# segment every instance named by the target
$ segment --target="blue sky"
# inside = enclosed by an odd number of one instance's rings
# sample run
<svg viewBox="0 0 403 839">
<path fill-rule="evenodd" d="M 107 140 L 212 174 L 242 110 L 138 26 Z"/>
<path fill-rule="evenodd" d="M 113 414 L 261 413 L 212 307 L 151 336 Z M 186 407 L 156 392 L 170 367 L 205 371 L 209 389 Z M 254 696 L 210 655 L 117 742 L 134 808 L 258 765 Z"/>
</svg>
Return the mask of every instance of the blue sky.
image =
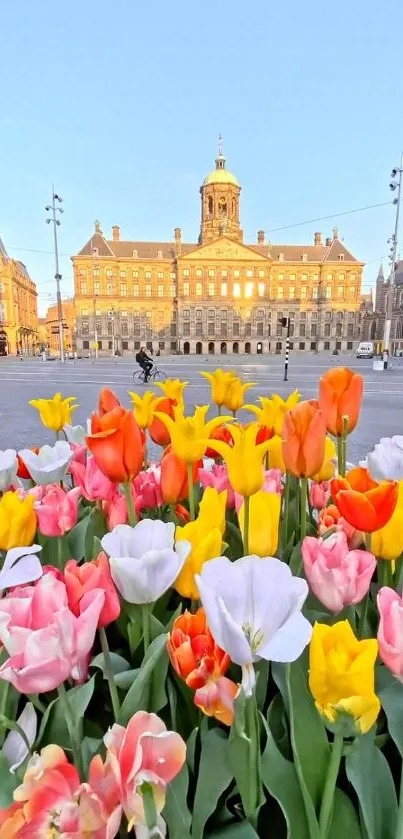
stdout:
<svg viewBox="0 0 403 839">
<path fill-rule="evenodd" d="M 399 40 L 403 25 L 402 0 L 344 0 L 326 4 L 318 0 L 271 2 L 151 0 L 146 4 L 133 0 L 72 0 L 56 3 L 52 0 L 22 0 L 3 4 L 1 15 L 2 43 L 0 54 L 0 233 L 11 256 L 25 262 L 38 287 L 42 312 L 55 299 L 52 254 L 29 251 L 51 251 L 51 228 L 44 223 L 53 180 L 65 203 L 60 234 L 64 295 L 72 292 L 72 271 L 68 255 L 78 251 L 92 233 L 94 219 L 99 216 L 104 232 L 120 224 L 122 238 L 171 240 L 174 226 L 182 227 L 184 240 L 196 241 L 199 222 L 199 186 L 215 159 L 218 133 L 222 131 L 227 164 L 242 184 L 242 218 L 246 243 L 254 241 L 258 228 L 271 229 L 390 200 L 388 177 L 403 148 L 403 76 Z M 347 246 L 367 264 L 364 291 L 373 284 L 381 257 L 386 261 L 394 220 L 392 205 L 348 216 L 267 234 L 275 242 L 310 242 L 316 229 L 328 235 L 336 222 Z"/>
</svg>

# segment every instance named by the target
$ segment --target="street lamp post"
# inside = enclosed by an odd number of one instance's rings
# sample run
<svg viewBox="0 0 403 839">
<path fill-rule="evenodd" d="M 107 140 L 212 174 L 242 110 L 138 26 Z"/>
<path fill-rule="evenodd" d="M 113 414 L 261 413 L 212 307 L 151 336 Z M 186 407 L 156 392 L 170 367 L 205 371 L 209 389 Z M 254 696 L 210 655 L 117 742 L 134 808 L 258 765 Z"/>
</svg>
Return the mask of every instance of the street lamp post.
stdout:
<svg viewBox="0 0 403 839">
<path fill-rule="evenodd" d="M 96 312 L 96 301 L 94 298 L 93 302 L 93 306 L 94 328 L 94 340 L 95 358 L 97 361 L 98 357 L 98 335 L 97 331 Z"/>
<path fill-rule="evenodd" d="M 53 223 L 54 252 L 55 260 L 55 276 L 57 288 L 57 296 L 58 320 L 59 336 L 60 358 L 61 363 L 65 363 L 64 344 L 63 319 L 62 305 L 60 287 L 60 280 L 63 278 L 59 271 L 59 258 L 58 251 L 57 228 L 61 224 L 60 220 L 56 218 L 56 212 L 64 213 L 62 208 L 56 206 L 56 201 L 62 203 L 63 200 L 55 191 L 52 183 L 52 204 L 45 207 L 47 212 L 52 212 L 51 218 L 45 219 L 47 224 Z"/>
<path fill-rule="evenodd" d="M 390 347 L 391 327 L 393 312 L 393 304 L 397 250 L 400 207 L 403 166 L 403 155 L 402 153 L 400 168 L 397 167 L 392 170 L 391 175 L 392 180 L 390 184 L 390 189 L 394 192 L 397 188 L 397 196 L 392 203 L 396 206 L 395 225 L 394 233 L 392 237 L 391 258 L 391 268 L 388 291 L 383 343 L 383 350 L 385 354 L 384 369 L 388 369 L 388 360 L 390 353 Z"/>
</svg>

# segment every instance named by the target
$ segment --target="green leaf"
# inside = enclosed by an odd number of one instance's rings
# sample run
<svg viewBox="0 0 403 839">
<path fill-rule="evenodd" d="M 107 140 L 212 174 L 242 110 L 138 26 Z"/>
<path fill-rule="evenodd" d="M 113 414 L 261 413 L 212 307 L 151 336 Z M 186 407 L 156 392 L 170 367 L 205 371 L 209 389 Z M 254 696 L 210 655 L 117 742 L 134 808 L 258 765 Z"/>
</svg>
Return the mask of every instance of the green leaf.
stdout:
<svg viewBox="0 0 403 839">
<path fill-rule="evenodd" d="M 150 702 L 154 697 L 154 703 L 158 696 L 158 686 L 153 691 L 152 676 L 157 665 L 164 669 L 162 662 L 164 655 L 167 660 L 166 645 L 166 635 L 159 635 L 150 645 L 147 650 L 138 674 L 127 694 L 122 705 L 119 721 L 122 725 L 126 725 L 130 719 L 137 710 L 144 709 L 149 710 Z"/>
<path fill-rule="evenodd" d="M 89 520 L 85 535 L 84 548 L 84 556 L 86 560 L 91 560 L 97 557 L 99 552 L 98 548 L 98 544 L 107 531 L 105 518 L 101 510 L 96 507 L 93 507 L 89 516 Z"/>
<path fill-rule="evenodd" d="M 356 811 L 351 801 L 345 793 L 337 787 L 335 791 L 332 819 L 330 827 L 328 839 L 363 839 L 358 816 Z"/>
<path fill-rule="evenodd" d="M 233 774 L 229 763 L 228 752 L 228 739 L 223 731 L 217 727 L 209 730 L 204 739 L 202 745 L 197 784 L 193 808 L 192 839 L 203 839 L 205 827 L 208 819 L 216 810 L 220 796 L 227 790 L 233 779 Z"/>
<path fill-rule="evenodd" d="M 246 698 L 242 688 L 234 702 L 234 721 L 230 731 L 229 744 L 229 759 L 232 770 L 241 798 L 244 811 L 248 818 L 254 817 L 258 813 L 259 809 L 264 802 L 261 775 L 260 732 L 260 726 L 255 697 Z"/>
<path fill-rule="evenodd" d="M 361 816 L 368 839 L 394 839 L 396 831 L 397 813 L 397 804 L 395 788 L 393 778 L 386 758 L 374 743 L 374 731 L 367 735 L 360 737 L 357 742 L 356 747 L 346 758 L 346 770 L 348 779 L 354 788 L 359 801 Z"/>
<path fill-rule="evenodd" d="M 170 839 L 190 839 L 191 815 L 187 803 L 187 796 L 189 780 L 189 774 L 186 762 L 180 772 L 168 786 L 165 806 L 162 814 L 168 826 Z"/>
<path fill-rule="evenodd" d="M 387 669 L 382 667 L 377 672 L 377 692 L 387 719 L 389 733 L 403 758 L 403 684 L 394 677 Z"/>
<path fill-rule="evenodd" d="M 197 726 L 191 733 L 187 741 L 187 750 L 186 755 L 187 763 L 193 774 L 195 773 L 196 751 L 199 730 Z"/>
<path fill-rule="evenodd" d="M 71 748 L 70 739 L 62 704 L 58 697 L 48 706 L 43 718 L 38 738 L 42 747 L 50 744 L 55 743 L 63 748 Z M 73 688 L 66 692 L 71 710 L 72 716 L 76 722 L 79 722 L 82 729 L 82 723 L 85 712 L 92 697 L 95 685 L 95 675 L 89 681 L 82 685 Z"/>
<path fill-rule="evenodd" d="M 87 515 L 77 523 L 67 535 L 67 541 L 71 556 L 79 562 L 85 558 L 85 551 L 87 531 L 90 525 L 91 515 Z"/>
<path fill-rule="evenodd" d="M 115 684 L 120 688 L 126 691 L 130 689 L 134 681 L 137 677 L 140 670 L 140 668 L 134 668 L 114 675 L 114 680 Z"/>
<path fill-rule="evenodd" d="M 264 722 L 267 734 L 266 746 L 262 756 L 262 779 L 265 787 L 280 806 L 287 824 L 287 839 L 309 839 L 317 834 L 309 832 L 308 822 L 305 810 L 305 805 L 294 764 L 284 758 L 275 741 L 270 726 L 270 721 L 273 711 L 273 702 L 268 711 L 268 725 Z"/>
<path fill-rule="evenodd" d="M 129 662 L 121 656 L 113 652 L 110 652 L 110 658 L 114 675 L 122 673 L 129 670 L 130 666 Z M 105 678 L 107 678 L 105 670 L 105 662 L 103 653 L 101 653 L 94 658 L 93 658 L 89 666 L 99 668 L 102 672 Z"/>
<path fill-rule="evenodd" d="M 21 779 L 16 773 L 12 774 L 9 769 L 9 765 L 6 757 L 0 750 L 0 809 L 7 809 L 13 802 L 13 795 L 14 791 L 21 783 Z"/>
<path fill-rule="evenodd" d="M 307 658 L 304 654 L 300 659 L 289 665 L 273 665 L 273 673 L 275 680 L 279 685 L 288 714 L 290 726 L 292 747 L 295 764 L 306 806 L 310 809 L 308 796 L 313 804 L 313 808 L 317 812 L 321 801 L 330 755 L 329 745 L 326 731 L 307 684 Z M 280 674 L 281 678 L 277 680 L 276 674 Z"/>
<path fill-rule="evenodd" d="M 85 776 L 87 776 L 90 763 L 92 759 L 99 751 L 102 744 L 102 740 L 98 738 L 90 737 L 84 737 L 82 743 L 82 751 L 83 765 Z"/>
<path fill-rule="evenodd" d="M 244 821 L 233 823 L 234 824 L 224 826 L 220 829 L 216 830 L 212 833 L 206 834 L 206 839 L 258 839 L 258 835 L 248 821 L 244 820 Z M 302 835 L 300 839 L 303 839 Z"/>
</svg>

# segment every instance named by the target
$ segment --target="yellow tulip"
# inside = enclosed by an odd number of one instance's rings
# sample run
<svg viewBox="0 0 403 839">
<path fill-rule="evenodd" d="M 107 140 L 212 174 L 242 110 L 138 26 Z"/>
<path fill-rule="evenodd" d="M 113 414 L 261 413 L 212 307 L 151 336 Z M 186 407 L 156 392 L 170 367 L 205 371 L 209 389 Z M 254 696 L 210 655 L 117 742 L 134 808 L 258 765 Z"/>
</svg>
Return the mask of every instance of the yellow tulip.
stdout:
<svg viewBox="0 0 403 839">
<path fill-rule="evenodd" d="M 233 448 L 223 441 L 215 440 L 209 440 L 209 447 L 215 450 L 225 460 L 228 470 L 229 480 L 234 491 L 246 497 L 252 496 L 262 487 L 264 480 L 263 459 L 264 455 L 269 449 L 269 440 L 256 446 L 256 437 L 259 427 L 256 423 L 252 423 L 245 428 L 238 426 L 231 426 L 231 432 L 234 442 Z"/>
<path fill-rule="evenodd" d="M 267 397 L 259 397 L 260 407 L 256 405 L 250 404 L 245 405 L 244 408 L 252 412 L 256 417 L 258 424 L 270 429 L 274 429 L 275 421 L 275 408 L 273 400 Z"/>
<path fill-rule="evenodd" d="M 129 391 L 129 396 L 131 397 L 133 404 L 133 411 L 135 419 L 140 428 L 145 429 L 149 427 L 153 420 L 155 410 L 158 404 L 162 401 L 164 397 L 158 397 L 151 391 L 146 390 L 142 396 L 134 392 Z"/>
<path fill-rule="evenodd" d="M 268 441 L 269 444 L 267 449 L 268 453 L 268 462 L 269 468 L 273 468 L 278 469 L 284 474 L 286 470 L 284 461 L 283 457 L 282 440 L 281 436 L 276 435 Z"/>
<path fill-rule="evenodd" d="M 222 545 L 222 536 L 221 531 L 218 527 L 210 528 L 204 515 L 199 514 L 198 518 L 182 527 L 177 527 L 175 537 L 177 541 L 186 540 L 191 544 L 191 550 L 187 557 L 184 565 L 174 584 L 174 586 L 180 595 L 196 600 L 200 597 L 194 576 L 200 573 L 205 562 L 221 555 Z"/>
<path fill-rule="evenodd" d="M 229 383 L 223 405 L 229 410 L 233 411 L 234 413 L 242 408 L 244 403 L 244 396 L 247 390 L 257 385 L 255 382 L 243 384 L 238 377 L 234 377 L 232 381 Z"/>
<path fill-rule="evenodd" d="M 69 404 L 77 398 L 75 397 L 70 397 L 63 399 L 62 393 L 56 393 L 52 398 L 48 399 L 43 398 L 30 400 L 29 404 L 38 409 L 41 421 L 44 426 L 56 432 L 61 431 L 65 424 L 71 424 L 71 418 L 72 412 L 79 406 Z"/>
<path fill-rule="evenodd" d="M 275 493 L 270 493 L 260 490 L 250 497 L 249 508 L 249 553 L 263 557 L 274 556 L 277 550 L 278 544 L 279 523 L 281 506 L 281 497 Z M 239 509 L 238 518 L 243 539 L 244 537 L 244 502 Z"/>
<path fill-rule="evenodd" d="M 213 429 L 227 421 L 231 421 L 231 417 L 217 417 L 206 422 L 206 416 L 209 406 L 197 406 L 192 416 L 185 417 L 183 407 L 179 405 L 174 408 L 174 419 L 161 412 L 155 411 L 155 415 L 166 427 L 170 435 L 172 449 L 179 458 L 189 464 L 197 462 L 204 456 L 207 446 L 211 444 L 210 435 Z"/>
<path fill-rule="evenodd" d="M 226 512 L 227 490 L 219 492 L 214 487 L 206 487 L 199 507 L 199 513 L 198 518 L 203 519 L 206 523 L 206 530 L 219 529 L 223 536 L 226 526 L 226 520 L 225 516 Z"/>
<path fill-rule="evenodd" d="M 236 377 L 233 371 L 225 371 L 220 368 L 211 373 L 207 372 L 201 372 L 201 375 L 209 381 L 211 385 L 211 399 L 218 407 L 222 407 L 225 403 L 229 386 Z"/>
<path fill-rule="evenodd" d="M 156 386 L 162 390 L 164 397 L 175 400 L 177 404 L 183 406 L 184 401 L 183 398 L 184 389 L 188 384 L 188 382 L 177 379 L 173 379 L 169 378 L 162 382 L 155 382 Z"/>
<path fill-rule="evenodd" d="M 32 545 L 36 531 L 37 523 L 36 514 L 34 510 L 34 503 L 35 499 L 32 495 L 28 495 L 24 498 L 20 498 L 17 492 L 8 491 L 0 498 L 0 550 L 8 550 L 15 547 L 24 547 Z"/>
<path fill-rule="evenodd" d="M 326 436 L 325 443 L 325 457 L 321 469 L 312 478 L 313 481 L 318 482 L 329 481 L 334 477 L 335 469 L 335 463 L 333 461 L 336 457 L 336 449 L 334 441 L 330 437 Z"/>
<path fill-rule="evenodd" d="M 356 733 L 365 734 L 371 729 L 379 713 L 380 703 L 375 691 L 374 668 L 378 652 L 378 641 L 374 639 L 358 641 L 349 622 L 345 620 L 336 623 L 332 626 L 319 623 L 315 624 L 310 644 L 309 685 L 317 708 L 327 721 L 334 723 L 349 715 Z"/>
<path fill-rule="evenodd" d="M 391 518 L 385 526 L 371 534 L 371 551 L 380 559 L 393 561 L 398 558 L 403 551 L 403 481 L 399 481 L 398 498 L 396 506 Z"/>
<path fill-rule="evenodd" d="M 284 400 L 279 394 L 272 394 L 272 398 L 275 412 L 275 419 L 274 428 L 275 434 L 281 435 L 283 427 L 285 414 L 290 410 L 296 406 L 300 399 L 300 393 L 296 389 Z"/>
</svg>

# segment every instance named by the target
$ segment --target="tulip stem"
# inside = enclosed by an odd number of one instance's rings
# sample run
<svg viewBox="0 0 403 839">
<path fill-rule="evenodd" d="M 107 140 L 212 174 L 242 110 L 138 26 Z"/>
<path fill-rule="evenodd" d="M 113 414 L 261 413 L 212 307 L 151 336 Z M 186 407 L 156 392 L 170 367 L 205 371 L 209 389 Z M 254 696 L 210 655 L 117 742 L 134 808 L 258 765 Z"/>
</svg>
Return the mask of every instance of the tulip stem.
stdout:
<svg viewBox="0 0 403 839">
<path fill-rule="evenodd" d="M 81 778 L 83 777 L 83 771 L 81 749 L 79 734 L 78 729 L 75 723 L 66 689 L 64 683 L 61 683 L 58 688 L 59 697 L 67 727 L 69 734 L 71 746 L 73 754 L 74 763 Z"/>
<path fill-rule="evenodd" d="M 288 544 L 288 535 L 289 513 L 290 489 L 290 481 L 288 473 L 286 473 L 285 480 L 285 485 L 283 495 L 283 530 L 284 534 L 283 541 L 283 554 L 286 549 Z"/>
<path fill-rule="evenodd" d="M 250 512 L 250 497 L 245 495 L 244 500 L 244 534 L 243 539 L 244 553 L 245 557 L 249 555 L 249 534 Z"/>
<path fill-rule="evenodd" d="M 342 477 L 344 477 L 343 460 L 343 442 L 342 437 L 337 437 L 337 445 L 338 467 L 338 474 Z"/>
<path fill-rule="evenodd" d="M 137 523 L 137 517 L 133 500 L 132 491 L 132 486 L 131 482 L 125 482 L 123 485 L 124 492 L 127 504 L 128 510 L 128 519 L 129 523 L 133 528 Z"/>
<path fill-rule="evenodd" d="M 366 533 L 365 536 L 365 546 L 367 551 L 370 552 L 371 552 L 372 537 L 372 534 L 370 533 Z"/>
<path fill-rule="evenodd" d="M 195 521 L 195 501 L 194 494 L 193 471 L 193 464 L 188 462 L 187 466 L 188 480 L 188 493 L 189 503 L 190 517 L 191 521 Z"/>
<path fill-rule="evenodd" d="M 331 822 L 334 797 L 343 749 L 343 735 L 339 733 L 335 734 L 330 756 L 327 773 L 321 805 L 319 819 L 319 839 L 327 839 Z"/>
<path fill-rule="evenodd" d="M 99 632 L 101 647 L 104 658 L 104 670 L 108 683 L 110 696 L 114 714 L 115 721 L 118 721 L 120 710 L 120 703 L 116 684 L 115 684 L 112 664 L 108 642 L 106 633 L 104 627 L 100 627 Z"/>
<path fill-rule="evenodd" d="M 300 538 L 302 542 L 306 535 L 306 522 L 307 500 L 307 478 L 301 476 L 300 483 Z"/>
<path fill-rule="evenodd" d="M 218 416 L 221 416 L 222 412 L 222 405 L 218 405 L 217 408 L 217 412 Z"/>
<path fill-rule="evenodd" d="M 144 653 L 146 652 L 150 644 L 150 632 L 149 613 L 148 604 L 142 604 L 141 608 L 142 614 L 143 631 Z"/>
<path fill-rule="evenodd" d="M 347 455 L 347 442 L 348 428 L 349 418 L 347 415 L 343 415 L 342 420 L 342 465 L 343 469 L 342 476 L 344 477 L 346 473 Z"/>
</svg>

